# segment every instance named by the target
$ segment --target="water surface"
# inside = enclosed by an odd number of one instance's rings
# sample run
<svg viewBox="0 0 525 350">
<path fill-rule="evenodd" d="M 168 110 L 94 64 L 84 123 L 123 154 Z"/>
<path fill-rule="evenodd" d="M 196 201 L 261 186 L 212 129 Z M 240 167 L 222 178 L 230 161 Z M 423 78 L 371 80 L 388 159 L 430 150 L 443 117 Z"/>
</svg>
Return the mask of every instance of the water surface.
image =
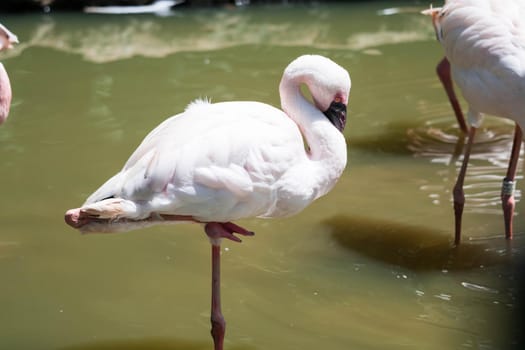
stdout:
<svg viewBox="0 0 525 350">
<path fill-rule="evenodd" d="M 510 149 L 513 125 L 496 118 L 487 119 L 477 141 L 466 184 L 467 202 L 464 220 L 464 245 L 452 249 L 453 221 L 451 191 L 460 163 L 462 141 L 454 117 L 433 69 L 443 55 L 427 18 L 418 14 L 426 4 L 390 1 L 351 4 L 262 6 L 233 9 L 182 9 L 167 17 L 65 14 L 2 16 L 2 21 L 20 37 L 21 45 L 1 57 L 12 79 L 14 98 L 10 118 L 0 129 L 0 277 L 0 348 L 82 350 L 121 349 L 211 349 L 209 332 L 210 248 L 201 227 L 194 225 L 156 227 L 124 234 L 81 236 L 62 222 L 65 210 L 77 206 L 106 179 L 117 171 L 149 130 L 199 96 L 215 101 L 256 100 L 279 106 L 278 85 L 283 68 L 296 56 L 309 52 L 328 56 L 349 70 L 353 82 L 347 128 L 348 166 L 335 190 L 292 219 L 248 220 L 239 223 L 257 232 L 241 244 L 223 243 L 223 310 L 228 323 L 226 342 L 227 349 L 506 349 L 517 340 L 509 325 L 517 303 L 516 271 L 524 248 L 522 203 L 518 203 L 515 221 L 516 239 L 509 246 L 505 240 L 498 196 Z M 518 181 L 518 200 L 523 186 Z"/>
</svg>

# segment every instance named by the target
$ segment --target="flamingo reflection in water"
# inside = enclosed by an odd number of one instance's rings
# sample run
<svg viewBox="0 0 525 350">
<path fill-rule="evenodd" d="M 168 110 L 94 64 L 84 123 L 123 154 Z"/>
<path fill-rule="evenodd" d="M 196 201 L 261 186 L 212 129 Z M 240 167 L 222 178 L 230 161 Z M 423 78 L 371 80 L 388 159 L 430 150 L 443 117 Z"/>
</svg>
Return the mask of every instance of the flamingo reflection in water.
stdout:
<svg viewBox="0 0 525 350">
<path fill-rule="evenodd" d="M 291 62 L 285 70 L 280 85 L 282 111 L 266 104 L 255 102 L 225 102 L 212 104 L 206 101 L 195 101 L 182 113 L 166 120 L 150 133 L 129 159 L 122 170 L 111 178 L 89 197 L 82 207 L 66 211 L 65 220 L 69 225 L 84 232 L 108 232 L 123 231 L 158 224 L 190 222 L 203 224 L 212 246 L 212 307 L 211 312 L 212 334 L 216 350 L 223 349 L 225 325 L 220 302 L 220 244 L 222 238 L 240 242 L 236 234 L 251 236 L 252 232 L 233 223 L 234 220 L 251 217 L 283 217 L 298 213 L 316 199 L 326 194 L 335 184 L 346 166 L 346 142 L 342 132 L 346 123 L 346 109 L 350 88 L 350 78 L 347 71 L 324 56 L 304 55 Z M 307 86 L 314 100 L 311 104 L 302 94 L 300 88 L 303 83 Z"/>
<path fill-rule="evenodd" d="M 476 131 L 481 125 L 483 114 L 487 114 L 507 118 L 516 122 L 513 144 L 506 176 L 503 181 L 501 196 L 504 217 L 506 238 L 512 238 L 512 223 L 515 205 L 515 180 L 525 120 L 525 34 L 525 3 L 521 0 L 446 0 L 444 7 L 432 8 L 422 12 L 431 16 L 437 38 L 444 48 L 446 57 L 438 66 L 438 73 L 443 82 L 461 128 L 467 130 L 461 111 L 453 90 L 450 75 L 462 91 L 463 95 L 469 106 L 468 113 L 468 121 L 470 125 L 463 161 L 453 193 L 455 217 L 455 243 L 459 245 L 461 238 L 461 224 L 465 198 L 463 185 Z"/>
<path fill-rule="evenodd" d="M 10 109 L 11 104 L 12 94 L 11 86 L 9 77 L 2 63 L 0 63 L 0 125 L 7 119 Z M 16 35 L 9 31 L 4 25 L 0 24 L 0 51 L 12 48 L 14 43 L 18 43 L 18 39 Z"/>
</svg>

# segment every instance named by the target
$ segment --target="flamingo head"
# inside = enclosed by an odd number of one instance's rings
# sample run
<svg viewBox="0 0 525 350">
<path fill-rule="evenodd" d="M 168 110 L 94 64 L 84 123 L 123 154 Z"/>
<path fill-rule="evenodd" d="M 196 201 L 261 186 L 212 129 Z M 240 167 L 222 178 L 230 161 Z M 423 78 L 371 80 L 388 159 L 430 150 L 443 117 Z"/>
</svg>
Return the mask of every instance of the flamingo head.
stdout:
<svg viewBox="0 0 525 350">
<path fill-rule="evenodd" d="M 294 100 L 289 96 L 296 96 L 296 92 L 301 93 L 299 88 L 301 84 L 305 84 L 309 91 L 316 109 L 322 112 L 331 123 L 342 133 L 346 123 L 346 108 L 348 101 L 351 86 L 351 82 L 349 74 L 345 69 L 326 57 L 318 55 L 304 55 L 297 58 L 289 64 L 285 70 L 280 84 L 281 102 L 284 111 L 289 112 L 290 102 Z"/>
<path fill-rule="evenodd" d="M 13 44 L 17 44 L 19 42 L 17 36 L 10 31 L 4 26 L 0 23 L 0 51 L 7 49 L 13 48 Z"/>
<path fill-rule="evenodd" d="M 315 105 L 340 132 L 343 132 L 346 124 L 346 114 L 351 84 L 349 73 L 345 69 L 326 57 L 315 55 L 306 55 L 297 59 L 305 68 L 305 82 L 309 89 Z"/>
<path fill-rule="evenodd" d="M 343 132 L 346 122 L 347 107 L 351 82 L 347 71 L 330 60 L 331 70 L 327 68 L 323 70 L 325 75 L 318 75 L 316 83 L 312 84 L 308 84 L 314 104 L 339 131 Z"/>
<path fill-rule="evenodd" d="M 445 15 L 445 11 L 442 7 L 438 7 L 434 8 L 431 6 L 430 8 L 421 12 L 424 15 L 430 16 L 432 17 L 432 21 L 436 36 L 437 40 L 441 42 L 443 38 L 443 33 L 441 25 L 441 20 L 444 15 Z"/>
</svg>

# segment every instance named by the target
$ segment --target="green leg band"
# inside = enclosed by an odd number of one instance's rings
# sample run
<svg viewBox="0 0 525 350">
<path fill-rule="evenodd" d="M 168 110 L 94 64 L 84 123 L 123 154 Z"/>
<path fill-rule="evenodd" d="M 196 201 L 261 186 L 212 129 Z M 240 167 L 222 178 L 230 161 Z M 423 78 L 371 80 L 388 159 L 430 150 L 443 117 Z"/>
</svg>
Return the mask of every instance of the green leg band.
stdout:
<svg viewBox="0 0 525 350">
<path fill-rule="evenodd" d="M 502 195 L 506 195 L 513 196 L 514 194 L 516 183 L 515 181 L 511 181 L 506 179 L 503 180 L 502 191 Z"/>
</svg>

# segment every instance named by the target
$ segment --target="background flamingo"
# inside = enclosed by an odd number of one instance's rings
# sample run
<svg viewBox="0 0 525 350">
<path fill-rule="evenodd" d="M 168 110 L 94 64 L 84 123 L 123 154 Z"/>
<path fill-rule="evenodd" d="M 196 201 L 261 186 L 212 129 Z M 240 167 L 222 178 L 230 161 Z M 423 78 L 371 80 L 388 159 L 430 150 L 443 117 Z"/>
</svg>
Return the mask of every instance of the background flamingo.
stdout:
<svg viewBox="0 0 525 350">
<path fill-rule="evenodd" d="M 455 217 L 455 243 L 459 244 L 461 237 L 461 219 L 465 200 L 463 185 L 473 141 L 477 129 L 481 124 L 484 113 L 512 119 L 516 122 L 515 135 L 508 170 L 503 183 L 501 195 L 504 215 L 506 237 L 510 239 L 512 235 L 512 222 L 515 204 L 514 197 L 515 178 L 522 138 L 522 130 L 525 120 L 525 25 L 523 19 L 525 15 L 525 2 L 518 0 L 448 0 L 443 7 L 426 10 L 424 14 L 431 15 L 436 35 L 445 50 L 446 58 L 438 66 L 438 73 L 444 85 L 462 130 L 466 130 L 466 126 L 461 126 L 462 114 L 453 91 L 449 71 L 469 105 L 468 120 L 470 127 L 464 158 L 453 193 Z"/>
<path fill-rule="evenodd" d="M 347 71 L 323 56 L 309 55 L 297 58 L 285 69 L 280 85 L 282 111 L 266 104 L 255 102 L 226 102 L 212 104 L 206 101 L 195 101 L 182 113 L 166 120 L 149 134 L 127 162 L 122 171 L 110 179 L 88 198 L 82 207 L 67 211 L 65 219 L 68 224 L 85 232 L 110 232 L 128 230 L 160 223 L 195 222 L 202 223 L 212 245 L 212 307 L 211 311 L 212 333 L 216 349 L 222 349 L 225 327 L 220 301 L 220 238 L 241 242 L 234 234 L 250 236 L 252 232 L 232 223 L 232 221 L 249 217 L 281 217 L 296 214 L 333 187 L 346 166 L 346 143 L 342 132 L 346 122 L 346 108 L 350 87 L 350 79 Z M 309 87 L 314 103 L 310 103 L 299 91 L 302 83 Z"/>
<path fill-rule="evenodd" d="M 8 116 L 10 108 L 12 96 L 11 84 L 7 72 L 1 62 L 0 65 L 0 125 L 5 121 Z M 17 36 L 12 33 L 4 26 L 0 23 L 0 51 L 12 48 L 13 44 L 18 42 Z"/>
</svg>

